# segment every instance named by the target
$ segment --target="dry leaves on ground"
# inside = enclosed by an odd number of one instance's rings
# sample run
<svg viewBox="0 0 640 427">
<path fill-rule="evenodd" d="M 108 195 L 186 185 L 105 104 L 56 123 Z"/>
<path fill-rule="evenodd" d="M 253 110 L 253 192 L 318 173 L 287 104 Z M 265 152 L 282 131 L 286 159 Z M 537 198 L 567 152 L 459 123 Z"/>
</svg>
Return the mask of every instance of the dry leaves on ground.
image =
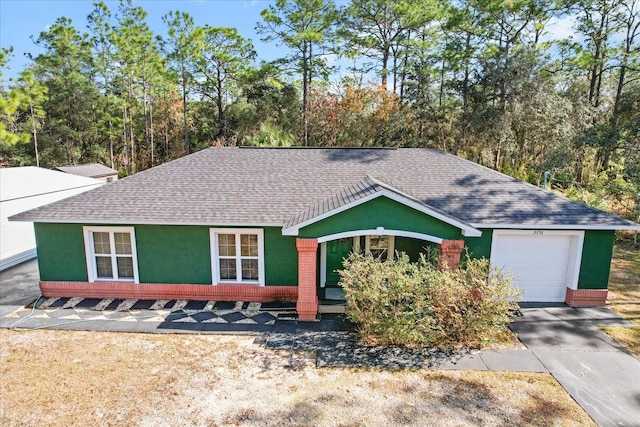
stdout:
<svg viewBox="0 0 640 427">
<path fill-rule="evenodd" d="M 633 323 L 633 327 L 607 327 L 602 329 L 608 334 L 620 342 L 640 358 L 640 253 L 638 249 L 625 248 L 616 246 L 612 261 L 607 306 L 621 316 Z"/>
<path fill-rule="evenodd" d="M 316 368 L 312 354 L 286 351 L 276 352 L 254 343 L 251 336 L 132 334 L 97 332 L 0 330 L 0 424 L 5 426 L 82 425 L 142 425 L 146 426 L 193 425 L 212 426 L 235 425 L 263 426 L 280 425 L 514 425 L 589 425 L 592 421 L 549 374 L 452 371 L 383 371 L 374 369 Z"/>
</svg>

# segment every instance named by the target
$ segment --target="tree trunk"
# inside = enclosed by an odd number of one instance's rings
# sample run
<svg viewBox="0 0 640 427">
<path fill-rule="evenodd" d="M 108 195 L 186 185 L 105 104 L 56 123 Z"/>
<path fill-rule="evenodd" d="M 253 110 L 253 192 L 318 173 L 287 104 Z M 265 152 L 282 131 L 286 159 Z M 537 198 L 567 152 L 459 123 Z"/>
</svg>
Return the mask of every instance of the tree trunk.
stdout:
<svg viewBox="0 0 640 427">
<path fill-rule="evenodd" d="M 464 68 L 462 94 L 463 105 L 461 127 L 460 138 L 455 139 L 458 141 L 454 147 L 453 154 L 458 154 L 461 146 L 466 146 L 467 136 L 467 118 L 469 115 L 469 79 L 470 73 L 471 39 L 471 32 L 467 31 L 465 39 L 465 64 Z"/>
<path fill-rule="evenodd" d="M 184 139 L 185 151 L 186 155 L 190 154 L 190 148 L 188 127 L 187 104 L 186 81 L 186 72 L 184 64 L 184 59 L 183 57 L 181 63 L 182 85 L 182 90 L 183 112 Z"/>
<path fill-rule="evenodd" d="M 502 160 L 502 153 L 506 140 L 505 130 L 507 95 L 507 80 L 508 64 L 510 52 L 510 43 L 508 37 L 501 30 L 500 41 L 500 49 L 503 53 L 501 59 L 497 62 L 502 64 L 500 75 L 498 82 L 500 101 L 500 110 L 502 123 L 497 145 L 494 152 L 494 160 L 493 169 L 497 171 L 500 169 L 500 164 Z"/>
<path fill-rule="evenodd" d="M 619 111 L 620 100 L 621 100 L 626 77 L 626 72 L 628 65 L 629 57 L 631 53 L 633 44 L 633 40 L 635 37 L 640 24 L 636 24 L 634 28 L 634 10 L 630 8 L 628 20 L 626 22 L 626 32 L 623 57 L 620 66 L 620 74 L 619 74 L 614 102 L 613 113 L 615 119 L 617 120 L 617 114 Z"/>
<path fill-rule="evenodd" d="M 148 108 L 147 91 L 146 82 L 143 86 L 143 130 L 144 128 L 143 135 L 146 149 L 149 149 L 150 145 L 149 138 L 149 125 L 147 113 L 148 113 Z"/>
<path fill-rule="evenodd" d="M 388 74 L 387 65 L 388 67 L 389 53 L 389 47 L 385 47 L 385 49 L 383 53 L 382 61 L 381 80 L 381 84 L 386 90 L 387 88 Z"/>
<path fill-rule="evenodd" d="M 154 147 L 154 131 L 153 110 L 153 104 L 151 101 L 149 104 L 150 113 L 149 111 L 150 125 L 150 148 L 151 154 L 150 158 L 151 162 L 150 163 L 150 167 L 154 166 L 155 145 Z"/>
<path fill-rule="evenodd" d="M 584 154 L 582 150 L 583 149 L 579 149 L 575 162 L 576 176 L 576 182 L 580 184 L 582 184 L 584 176 Z"/>
<path fill-rule="evenodd" d="M 105 110 L 109 117 L 108 121 L 109 135 L 108 133 L 109 145 L 109 153 L 110 167 L 115 170 L 114 152 L 113 129 L 113 125 L 110 112 L 111 102 L 110 104 L 109 87 L 109 76 L 107 72 L 107 68 L 108 60 L 106 56 L 106 52 L 103 48 L 101 56 L 101 66 L 103 70 L 102 76 L 103 76 L 106 101 L 106 106 Z"/>
<path fill-rule="evenodd" d="M 600 105 L 601 96 L 602 80 L 604 65 L 604 58 L 600 61 L 598 69 L 597 80 L 595 96 L 595 102 L 594 107 L 599 107 Z"/>
<path fill-rule="evenodd" d="M 37 138 L 37 128 L 36 121 L 33 104 L 32 100 L 30 98 L 30 108 L 32 127 L 32 133 L 34 141 L 34 150 L 35 154 L 36 166 L 38 167 L 40 166 L 39 159 L 39 154 Z"/>
<path fill-rule="evenodd" d="M 313 67 L 313 47 L 312 42 L 309 42 L 309 65 L 307 75 L 307 89 L 309 95 L 312 89 Z M 308 145 L 308 140 L 310 132 L 309 127 L 309 106 L 307 105 L 306 123 L 306 127 L 307 143 Z M 307 104 L 309 103 L 309 99 L 307 99 Z"/>
<path fill-rule="evenodd" d="M 110 118 L 108 123 L 109 127 L 109 146 L 110 160 L 110 164 L 112 169 L 115 169 L 114 156 L 114 152 L 113 131 L 113 124 Z"/>
<path fill-rule="evenodd" d="M 625 79 L 627 64 L 626 66 L 627 59 L 627 55 L 625 55 L 623 62 L 620 68 L 620 72 L 618 80 L 614 102 L 613 111 L 613 116 L 614 120 L 617 120 L 617 115 L 619 111 L 620 102 L 622 95 Z"/>
<path fill-rule="evenodd" d="M 169 150 L 169 137 L 168 133 L 169 123 L 169 112 L 168 107 L 165 107 L 164 114 L 164 118 L 165 116 L 163 131 L 164 129 L 164 136 L 165 162 L 169 161 L 170 157 Z"/>
<path fill-rule="evenodd" d="M 136 159 L 135 140 L 134 129 L 133 112 L 130 108 L 129 115 L 129 141 L 131 145 L 130 150 L 130 173 L 133 174 L 137 172 Z"/>
<path fill-rule="evenodd" d="M 128 149 L 127 130 L 127 109 L 125 104 L 123 107 L 123 144 L 124 152 L 125 168 L 127 172 L 127 176 L 131 174 L 130 162 Z"/>
<path fill-rule="evenodd" d="M 465 114 L 467 111 L 469 100 L 468 101 L 469 85 L 469 77 L 470 73 L 469 69 L 470 65 L 471 39 L 471 32 L 467 32 L 465 42 L 465 66 L 462 92 L 463 90 L 463 110 Z"/>
<path fill-rule="evenodd" d="M 108 89 L 105 89 L 106 102 L 106 112 L 109 118 L 108 121 L 109 135 L 108 133 L 109 145 L 110 167 L 115 170 L 114 157 L 114 152 L 113 129 L 113 124 L 111 118 L 110 107 L 111 105 L 109 96 Z M 105 88 L 107 87 L 106 82 L 105 84 Z M 107 77 L 105 75 L 105 82 Z"/>
<path fill-rule="evenodd" d="M 601 15 L 600 25 L 596 35 L 593 38 L 595 45 L 595 49 L 593 57 L 593 64 L 591 68 L 591 72 L 589 90 L 589 96 L 588 98 L 591 105 L 595 107 L 599 105 L 599 101 L 600 87 L 598 87 L 601 80 L 601 72 L 598 70 L 602 70 L 603 42 L 603 33 L 607 18 L 606 11 L 603 11 Z"/>
<path fill-rule="evenodd" d="M 310 66 L 309 61 L 310 55 L 307 55 L 308 46 L 306 41 L 302 52 L 303 56 L 303 94 L 302 117 L 302 146 L 308 146 L 308 109 L 309 83 L 310 79 L 309 75 L 310 73 L 309 68 Z"/>
<path fill-rule="evenodd" d="M 503 143 L 503 139 L 501 136 L 498 141 L 498 143 L 495 150 L 494 151 L 494 156 L 493 169 L 497 171 L 499 170 L 499 166 L 500 164 L 502 151 Z"/>
<path fill-rule="evenodd" d="M 219 65 L 216 70 L 217 72 L 217 96 L 216 101 L 218 113 L 218 128 L 217 137 L 220 141 L 223 137 L 224 131 L 224 120 L 223 97 L 223 86 L 222 88 L 223 80 L 221 70 Z"/>
<path fill-rule="evenodd" d="M 439 92 L 439 98 L 438 107 L 442 107 L 443 100 L 444 94 L 444 88 L 445 70 L 445 66 L 446 66 L 445 62 L 444 55 L 443 56 L 442 62 L 441 64 Z"/>
<path fill-rule="evenodd" d="M 393 93 L 396 94 L 397 88 L 397 72 L 398 68 L 397 66 L 398 54 L 397 49 L 394 48 L 393 51 Z"/>
</svg>

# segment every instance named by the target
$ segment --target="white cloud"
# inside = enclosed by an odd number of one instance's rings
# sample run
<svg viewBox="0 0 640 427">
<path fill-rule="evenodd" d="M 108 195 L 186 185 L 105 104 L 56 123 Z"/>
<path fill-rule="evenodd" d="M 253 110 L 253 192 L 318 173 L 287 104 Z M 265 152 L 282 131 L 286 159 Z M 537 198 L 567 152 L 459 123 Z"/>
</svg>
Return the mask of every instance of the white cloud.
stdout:
<svg viewBox="0 0 640 427">
<path fill-rule="evenodd" d="M 331 53 L 332 54 L 325 55 L 324 57 L 328 66 L 332 66 L 336 65 L 339 59 L 339 56 L 335 54 Z"/>
<path fill-rule="evenodd" d="M 541 41 L 553 41 L 566 39 L 575 34 L 576 16 L 574 15 L 566 15 L 560 18 L 554 17 L 550 19 L 545 28 L 545 32 L 541 37 Z"/>
</svg>

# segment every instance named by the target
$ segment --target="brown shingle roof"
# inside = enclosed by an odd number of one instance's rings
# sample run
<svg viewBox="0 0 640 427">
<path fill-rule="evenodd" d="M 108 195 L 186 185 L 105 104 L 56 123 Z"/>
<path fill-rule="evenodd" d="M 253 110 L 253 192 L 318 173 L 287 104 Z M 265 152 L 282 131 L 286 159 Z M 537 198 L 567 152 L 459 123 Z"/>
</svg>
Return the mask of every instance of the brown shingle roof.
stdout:
<svg viewBox="0 0 640 427">
<path fill-rule="evenodd" d="M 333 200 L 345 189 L 362 185 L 368 175 L 383 183 L 433 209 L 472 225 L 571 226 L 584 226 L 592 228 L 633 227 L 633 223 L 520 181 L 450 154 L 428 149 L 317 149 L 209 148 L 60 202 L 17 215 L 14 219 L 45 222 L 193 224 L 220 225 L 285 225 L 327 210 L 331 206 L 319 207 L 323 203 L 343 203 L 354 195 L 348 191 L 341 196 L 344 200 Z"/>
</svg>

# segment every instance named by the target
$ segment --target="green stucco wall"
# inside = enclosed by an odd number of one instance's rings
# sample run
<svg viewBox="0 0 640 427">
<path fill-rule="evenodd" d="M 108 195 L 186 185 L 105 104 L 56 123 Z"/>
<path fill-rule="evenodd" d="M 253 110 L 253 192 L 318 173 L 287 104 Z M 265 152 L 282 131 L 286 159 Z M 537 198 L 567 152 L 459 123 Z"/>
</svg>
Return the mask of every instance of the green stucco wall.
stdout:
<svg viewBox="0 0 640 427">
<path fill-rule="evenodd" d="M 578 285 L 578 289 L 606 289 L 608 286 L 609 275 L 615 235 L 615 231 L 598 231 L 588 230 L 585 231 Z"/>
<path fill-rule="evenodd" d="M 336 286 L 340 278 L 338 271 L 343 269 L 343 262 L 345 258 L 348 258 L 353 249 L 353 239 L 349 238 L 350 239 L 339 239 L 326 242 L 326 287 Z M 361 241 L 361 248 L 364 248 L 364 238 L 359 238 Z"/>
<path fill-rule="evenodd" d="M 282 236 L 281 228 L 277 227 L 268 227 L 264 228 L 265 250 L 265 277 L 267 285 L 291 286 L 297 286 L 298 280 L 298 253 L 296 247 L 296 237 Z"/>
<path fill-rule="evenodd" d="M 302 228 L 299 232 L 299 238 L 315 238 L 342 232 L 366 229 L 374 229 L 380 226 L 384 228 L 422 233 L 446 239 L 458 239 L 462 238 L 461 230 L 453 226 L 393 200 L 382 196 Z"/>
<path fill-rule="evenodd" d="M 74 224 L 35 223 L 34 227 L 36 239 L 40 277 L 42 281 L 88 281 L 88 276 L 86 263 L 82 225 Z"/>
<path fill-rule="evenodd" d="M 438 245 L 432 242 L 398 236 L 395 239 L 395 251 L 399 252 L 403 252 L 407 254 L 412 262 L 416 262 L 418 260 L 421 253 L 426 255 L 427 250 L 429 250 L 424 248 L 429 248 L 433 251 L 438 251 Z"/>
<path fill-rule="evenodd" d="M 479 237 L 465 237 L 465 246 L 471 258 L 481 258 L 483 257 L 489 259 L 491 254 L 491 250 L 493 230 L 489 229 L 481 229 L 482 235 Z"/>
<path fill-rule="evenodd" d="M 140 283 L 195 284 L 212 284 L 211 255 L 209 239 L 209 227 L 201 226 L 174 226 L 152 225 L 136 225 L 135 230 Z"/>
<path fill-rule="evenodd" d="M 210 229 L 219 227 L 195 226 L 136 225 L 135 231 L 139 277 L 140 283 L 195 284 L 212 284 L 210 237 Z M 35 227 L 38 249 L 38 258 L 41 281 L 88 281 L 84 247 L 83 226 L 79 224 L 63 224 L 37 223 Z M 269 227 L 264 229 L 265 259 L 265 285 L 297 285 L 297 252 L 295 244 L 295 237 L 282 236 L 280 227 Z"/>
</svg>

